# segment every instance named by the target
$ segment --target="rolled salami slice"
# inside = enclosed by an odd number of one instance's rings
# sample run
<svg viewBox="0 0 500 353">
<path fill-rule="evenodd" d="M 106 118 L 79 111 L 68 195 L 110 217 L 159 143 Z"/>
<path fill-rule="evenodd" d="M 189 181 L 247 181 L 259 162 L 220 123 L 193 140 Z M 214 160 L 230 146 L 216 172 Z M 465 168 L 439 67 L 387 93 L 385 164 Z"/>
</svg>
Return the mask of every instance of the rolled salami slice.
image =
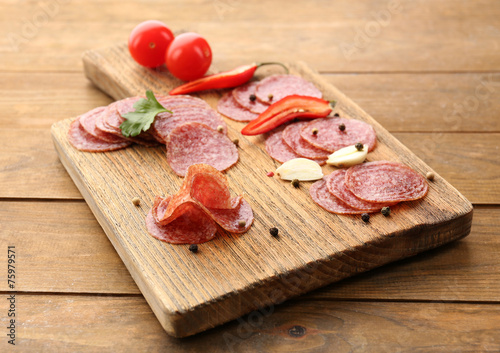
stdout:
<svg viewBox="0 0 500 353">
<path fill-rule="evenodd" d="M 286 127 L 283 131 L 282 137 L 284 141 L 294 152 L 300 156 L 310 159 L 321 160 L 325 161 L 329 156 L 330 152 L 317 148 L 301 137 L 301 129 L 310 122 L 304 121 L 300 121 L 291 124 Z"/>
<path fill-rule="evenodd" d="M 362 121 L 354 119 L 336 118 L 324 118 L 311 121 L 304 125 L 301 130 L 301 136 L 307 141 L 318 148 L 325 150 L 329 152 L 334 152 L 342 148 L 353 145 L 359 142 L 368 146 L 368 151 L 372 151 L 376 145 L 376 134 L 372 126 Z M 338 127 L 344 123 L 345 128 L 343 131 Z M 312 132 L 316 129 L 316 133 Z"/>
<path fill-rule="evenodd" d="M 287 96 L 291 95 L 312 96 L 310 97 L 322 98 L 322 93 L 315 85 L 299 76 L 289 75 L 272 75 L 262 80 L 257 84 L 255 94 L 258 100 L 264 103 L 270 104 L 278 101 Z"/>
<path fill-rule="evenodd" d="M 256 89 L 259 82 L 252 81 L 236 88 L 232 90 L 232 94 L 236 102 L 243 107 L 253 113 L 259 114 L 265 111 L 269 107 L 269 103 L 263 103 L 255 98 Z M 249 98 L 254 94 L 254 99 Z"/>
<path fill-rule="evenodd" d="M 425 196 L 428 190 L 428 183 L 424 177 L 406 165 L 397 162 L 387 161 L 375 161 L 357 165 L 348 169 L 345 176 L 345 184 L 350 191 L 357 197 L 365 201 L 383 203 L 416 200 Z"/>
<path fill-rule="evenodd" d="M 326 183 L 328 182 L 323 179 L 317 181 L 310 186 L 309 192 L 314 202 L 326 210 L 332 213 L 339 214 L 361 214 L 365 212 L 351 207 L 336 197 L 328 191 Z"/>
<path fill-rule="evenodd" d="M 181 176 L 185 176 L 189 166 L 200 163 L 211 165 L 219 171 L 223 171 L 229 168 L 237 162 L 239 157 L 237 149 L 235 145 L 224 133 L 220 133 L 203 124 L 192 122 L 178 126 L 172 130 L 168 137 L 166 142 L 167 152 L 167 160 L 170 166 L 177 175 Z"/>
<path fill-rule="evenodd" d="M 193 203 L 186 208 L 182 214 L 171 222 L 165 225 L 159 225 L 154 218 L 151 209 L 146 218 L 146 227 L 149 233 L 154 237 L 160 240 L 175 244 L 199 244 L 210 240 L 215 237 L 217 229 L 216 225 L 212 218 L 197 205 Z M 168 204 L 170 198 L 166 198 L 166 204 Z"/>
<path fill-rule="evenodd" d="M 252 112 L 246 109 L 239 104 L 234 98 L 231 92 L 226 92 L 217 103 L 217 111 L 227 117 L 233 120 L 237 121 L 246 122 L 251 121 L 257 118 L 258 114 Z"/>
<path fill-rule="evenodd" d="M 172 114 L 165 112 L 157 115 L 152 126 L 153 131 L 155 131 L 155 135 L 159 137 L 165 144 L 169 135 L 176 127 L 177 127 L 183 124 L 194 122 L 203 124 L 211 128 L 216 132 L 220 126 L 224 134 L 227 134 L 227 126 L 224 120 L 216 111 L 209 107 L 210 108 L 199 106 L 192 106 L 189 105 L 185 106 L 179 106 L 171 108 Z"/>
<path fill-rule="evenodd" d="M 301 157 L 291 149 L 284 141 L 282 137 L 283 129 L 279 129 L 272 132 L 268 135 L 265 141 L 265 147 L 267 152 L 272 158 L 281 163 L 283 163 L 287 161 L 296 158 Z"/>
<path fill-rule="evenodd" d="M 345 203 L 350 206 L 368 213 L 380 211 L 383 207 L 388 206 L 392 206 L 396 203 L 378 203 L 368 202 L 360 199 L 353 194 L 345 185 L 345 181 L 346 169 L 341 169 L 333 172 L 326 178 L 325 178 L 328 191 Z"/>
<path fill-rule="evenodd" d="M 76 118 L 70 125 L 68 133 L 68 140 L 73 146 L 79 150 L 89 152 L 104 152 L 116 150 L 124 148 L 130 145 L 132 142 L 124 140 L 120 142 L 114 143 L 108 142 L 100 139 L 90 134 L 84 129 L 80 123 L 80 119 Z"/>
</svg>

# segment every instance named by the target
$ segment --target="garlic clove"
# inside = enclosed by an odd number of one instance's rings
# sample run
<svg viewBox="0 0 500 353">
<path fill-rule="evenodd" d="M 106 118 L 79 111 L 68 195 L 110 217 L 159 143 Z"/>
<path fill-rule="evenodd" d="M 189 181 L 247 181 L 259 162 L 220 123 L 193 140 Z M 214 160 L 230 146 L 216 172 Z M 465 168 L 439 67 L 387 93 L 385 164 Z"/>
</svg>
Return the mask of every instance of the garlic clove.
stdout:
<svg viewBox="0 0 500 353">
<path fill-rule="evenodd" d="M 363 149 L 359 150 L 353 145 L 338 150 L 330 155 L 326 163 L 338 167 L 349 167 L 358 164 L 362 163 L 366 158 L 368 151 L 367 146 L 363 144 Z"/>
<path fill-rule="evenodd" d="M 275 173 L 280 176 L 281 179 L 286 180 L 291 180 L 296 179 L 300 181 L 307 181 L 318 180 L 323 177 L 323 173 L 320 165 L 316 162 L 312 160 L 304 158 L 295 158 L 284 163 L 276 169 Z"/>
</svg>

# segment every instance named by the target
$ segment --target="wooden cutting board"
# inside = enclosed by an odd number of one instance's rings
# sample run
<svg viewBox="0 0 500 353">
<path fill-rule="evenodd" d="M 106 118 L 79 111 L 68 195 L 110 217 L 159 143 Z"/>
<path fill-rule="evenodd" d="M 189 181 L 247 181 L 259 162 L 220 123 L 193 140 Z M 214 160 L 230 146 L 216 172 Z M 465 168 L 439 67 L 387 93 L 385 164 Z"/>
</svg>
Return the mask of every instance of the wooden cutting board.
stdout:
<svg viewBox="0 0 500 353">
<path fill-rule="evenodd" d="M 308 193 L 311 183 L 302 182 L 300 188 L 294 188 L 289 183 L 265 174 L 280 166 L 265 153 L 263 137 L 244 137 L 239 132 L 244 124 L 227 120 L 229 138 L 239 139 L 240 160 L 236 166 L 226 172 L 233 195 L 243 193 L 254 210 L 255 222 L 247 233 L 240 235 L 219 231 L 215 240 L 201 245 L 198 254 L 191 253 L 186 245 L 171 245 L 152 238 L 146 231 L 144 220 L 155 196 L 176 193 L 182 181 L 167 166 L 164 147 L 149 148 L 135 145 L 126 149 L 107 153 L 87 153 L 78 151 L 68 144 L 67 133 L 71 118 L 52 125 L 52 135 L 59 157 L 122 259 L 163 327 L 169 334 L 179 337 L 191 335 L 252 312 L 247 320 L 257 320 L 274 309 L 274 305 L 292 297 L 361 272 L 434 248 L 467 235 L 470 231 L 473 205 L 439 175 L 430 184 L 429 193 L 423 200 L 403 203 L 394 207 L 389 218 L 375 213 L 367 224 L 358 216 L 341 216 L 328 213 L 313 202 Z M 180 83 L 163 69 L 149 70 L 138 66 L 129 56 L 126 45 L 86 52 L 83 57 L 86 76 L 96 85 L 115 99 L 144 94 L 146 89 L 152 89 L 156 94 L 165 93 Z M 378 136 L 378 147 L 368 155 L 368 160 L 391 160 L 405 163 L 424 175 L 431 169 L 354 103 L 302 63 L 288 63 L 291 73 L 302 76 L 317 85 L 326 99 L 338 101 L 335 111 L 341 116 L 364 120 L 374 126 Z M 214 107 L 222 92 L 209 92 L 198 95 Z M 270 227 L 278 227 L 280 236 L 276 238 L 269 235 Z M 265 76 L 281 69 L 262 69 L 260 75 Z M 140 197 L 140 206 L 133 206 L 131 199 Z M 335 168 L 324 166 L 325 175 Z"/>
</svg>

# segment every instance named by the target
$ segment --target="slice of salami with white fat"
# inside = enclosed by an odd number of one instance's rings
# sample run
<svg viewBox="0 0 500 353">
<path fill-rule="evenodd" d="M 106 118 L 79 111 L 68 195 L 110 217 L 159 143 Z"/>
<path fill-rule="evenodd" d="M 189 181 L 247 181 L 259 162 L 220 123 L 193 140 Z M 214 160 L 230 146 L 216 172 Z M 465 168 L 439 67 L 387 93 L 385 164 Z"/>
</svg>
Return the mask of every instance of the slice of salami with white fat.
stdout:
<svg viewBox="0 0 500 353">
<path fill-rule="evenodd" d="M 159 137 L 163 143 L 165 143 L 170 133 L 178 126 L 187 123 L 195 122 L 204 124 L 216 131 L 221 128 L 223 134 L 227 134 L 227 125 L 221 116 L 216 111 L 209 107 L 185 105 L 186 106 L 181 105 L 171 108 L 172 113 L 165 112 L 157 115 L 153 123 L 152 128 L 154 135 Z"/>
<path fill-rule="evenodd" d="M 253 113 L 259 114 L 265 111 L 269 107 L 269 103 L 263 103 L 256 99 L 256 89 L 259 82 L 253 81 L 240 86 L 232 90 L 232 94 L 236 102 L 246 109 Z M 255 97 L 252 101 L 251 96 Z"/>
<path fill-rule="evenodd" d="M 97 138 L 108 142 L 115 143 L 125 140 L 126 139 L 122 136 L 108 132 L 102 130 L 97 127 L 97 121 L 103 117 L 103 113 L 105 113 L 107 108 L 106 106 L 95 108 L 86 113 L 79 116 L 80 122 L 82 126 L 88 133 Z"/>
<path fill-rule="evenodd" d="M 130 145 L 132 142 L 124 140 L 120 142 L 114 143 L 108 142 L 100 139 L 90 134 L 84 129 L 80 123 L 80 119 L 76 118 L 70 125 L 68 135 L 68 140 L 73 146 L 79 150 L 87 152 L 104 152 L 116 150 L 124 148 Z"/>
<path fill-rule="evenodd" d="M 300 133 L 302 128 L 309 123 L 306 121 L 301 121 L 290 124 L 283 131 L 282 137 L 284 141 L 294 152 L 300 156 L 310 159 L 321 160 L 325 161 L 330 154 L 329 152 L 318 148 L 302 138 Z"/>
<path fill-rule="evenodd" d="M 227 231 L 234 233 L 244 233 L 250 228 L 254 220 L 253 213 L 250 204 L 240 196 L 233 199 L 234 207 L 230 209 L 222 209 L 208 208 L 208 213 L 218 225 Z"/>
<path fill-rule="evenodd" d="M 111 103 L 96 122 L 96 128 L 105 132 L 113 134 L 139 144 L 147 146 L 156 146 L 159 142 L 153 135 L 148 132 L 143 132 L 137 136 L 131 137 L 127 137 L 123 136 L 120 127 L 124 120 L 123 115 L 134 110 L 133 106 L 141 97 L 131 97 Z"/>
<path fill-rule="evenodd" d="M 321 179 L 312 184 L 309 190 L 310 195 L 315 203 L 316 203 L 324 209 L 332 213 L 339 214 L 361 214 L 365 212 L 361 210 L 356 209 L 348 205 L 339 199 L 329 192 L 326 183 L 328 182 L 323 179 Z"/>
<path fill-rule="evenodd" d="M 392 206 L 396 203 L 375 203 L 362 200 L 355 196 L 345 185 L 345 180 L 346 170 L 344 169 L 334 171 L 325 178 L 328 191 L 345 203 L 350 206 L 368 213 L 380 211 L 383 207 L 388 206 Z"/>
<path fill-rule="evenodd" d="M 322 93 L 314 84 L 298 76 L 290 75 L 272 75 L 262 80 L 257 84 L 255 92 L 256 98 L 263 103 L 271 104 L 278 101 L 287 96 L 292 95 L 310 96 L 311 97 L 322 98 Z"/>
<path fill-rule="evenodd" d="M 237 162 L 239 157 L 237 148 L 233 142 L 224 134 L 218 132 L 203 124 L 193 122 L 181 125 L 172 130 L 168 137 L 166 142 L 167 152 L 167 160 L 170 166 L 177 175 L 181 176 L 185 176 L 190 165 L 201 163 L 210 165 L 220 171 L 223 171 L 229 168 Z"/>
<path fill-rule="evenodd" d="M 428 190 L 428 183 L 424 177 L 406 165 L 397 162 L 387 161 L 375 161 L 357 165 L 348 169 L 345 176 L 345 183 L 348 189 L 357 197 L 365 201 L 382 203 L 387 202 L 395 202 L 415 200 L 419 199 L 425 196 Z"/>
<path fill-rule="evenodd" d="M 291 149 L 284 141 L 282 137 L 283 129 L 279 129 L 272 132 L 268 135 L 265 141 L 265 146 L 266 150 L 270 157 L 274 159 L 279 162 L 284 163 L 289 160 L 301 157 Z"/>
<path fill-rule="evenodd" d="M 161 105 L 165 108 L 169 110 L 176 107 L 188 105 L 193 106 L 197 106 L 201 107 L 210 108 L 210 106 L 207 102 L 200 98 L 186 95 L 179 95 L 175 96 L 156 96 L 156 98 Z"/>
<path fill-rule="evenodd" d="M 239 104 L 234 98 L 231 92 L 226 92 L 217 103 L 217 111 L 227 117 L 231 119 L 236 121 L 247 122 L 251 121 L 257 118 L 258 114 L 252 112 L 246 109 Z"/>
<path fill-rule="evenodd" d="M 324 118 L 311 121 L 304 125 L 301 130 L 301 136 L 311 144 L 319 148 L 330 152 L 334 152 L 345 147 L 354 145 L 359 142 L 368 146 L 368 151 L 372 151 L 376 145 L 376 134 L 372 126 L 362 121 L 354 119 L 336 118 Z M 342 124 L 344 129 L 339 128 Z"/>
<path fill-rule="evenodd" d="M 191 203 L 180 216 L 176 218 L 171 222 L 165 225 L 161 225 L 156 222 L 152 214 L 152 210 L 150 210 L 146 218 L 146 227 L 149 233 L 154 237 L 160 240 L 175 244 L 200 244 L 212 239 L 216 236 L 217 227 L 212 218 L 200 207 L 194 203 Z M 167 206 L 170 198 L 166 198 L 165 203 Z"/>
</svg>

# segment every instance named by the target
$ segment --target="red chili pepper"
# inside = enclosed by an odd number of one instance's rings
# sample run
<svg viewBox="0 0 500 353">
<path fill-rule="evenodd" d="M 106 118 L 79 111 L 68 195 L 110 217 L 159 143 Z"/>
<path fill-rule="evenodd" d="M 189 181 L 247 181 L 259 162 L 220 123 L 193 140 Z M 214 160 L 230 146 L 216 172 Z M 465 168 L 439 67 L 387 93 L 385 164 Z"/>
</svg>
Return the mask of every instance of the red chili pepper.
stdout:
<svg viewBox="0 0 500 353">
<path fill-rule="evenodd" d="M 288 74 L 288 68 L 281 63 L 273 62 L 265 62 L 267 63 L 262 63 L 240 66 L 234 69 L 216 74 L 207 76 L 187 83 L 175 88 L 168 93 L 171 95 L 185 94 L 210 89 L 217 89 L 237 87 L 249 81 L 253 76 L 257 68 L 258 68 L 264 65 L 276 64 L 284 67 Z"/>
<path fill-rule="evenodd" d="M 307 119 L 322 118 L 328 116 L 331 112 L 335 102 L 330 102 L 319 98 L 296 95 L 292 95 L 284 98 L 271 105 L 256 119 L 247 124 L 240 132 L 244 135 L 256 135 L 268 132 L 282 124 L 298 117 Z"/>
</svg>

